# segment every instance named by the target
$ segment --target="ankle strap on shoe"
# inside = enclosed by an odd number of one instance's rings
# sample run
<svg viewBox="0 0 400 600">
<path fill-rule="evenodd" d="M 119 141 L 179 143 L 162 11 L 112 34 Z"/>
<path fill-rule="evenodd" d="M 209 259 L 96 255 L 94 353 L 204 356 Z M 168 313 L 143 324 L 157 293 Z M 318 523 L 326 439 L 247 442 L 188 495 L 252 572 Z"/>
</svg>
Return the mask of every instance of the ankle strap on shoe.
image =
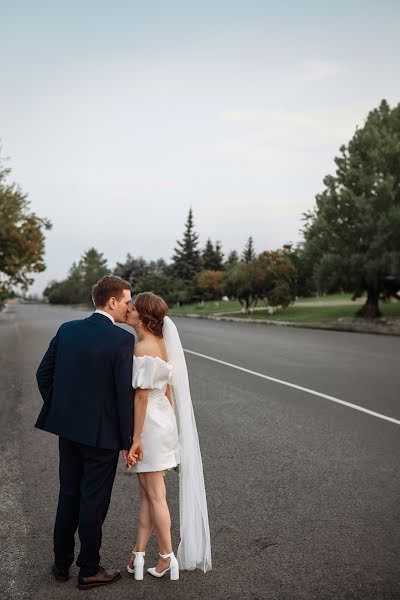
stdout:
<svg viewBox="0 0 400 600">
<path fill-rule="evenodd" d="M 132 550 L 131 553 L 137 555 L 141 555 L 145 556 L 146 553 L 145 552 L 137 551 Z"/>
<path fill-rule="evenodd" d="M 163 554 L 159 553 L 159 556 L 162 558 L 170 558 L 174 556 L 174 553 L 172 552 L 168 554 Z"/>
</svg>

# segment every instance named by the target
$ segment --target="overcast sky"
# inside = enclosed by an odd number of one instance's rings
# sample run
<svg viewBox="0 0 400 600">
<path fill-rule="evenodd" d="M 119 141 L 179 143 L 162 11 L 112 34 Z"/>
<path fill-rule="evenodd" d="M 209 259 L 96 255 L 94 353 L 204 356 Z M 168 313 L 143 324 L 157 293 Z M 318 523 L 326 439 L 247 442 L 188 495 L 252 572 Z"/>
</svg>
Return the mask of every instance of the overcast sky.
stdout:
<svg viewBox="0 0 400 600">
<path fill-rule="evenodd" d="M 50 279 L 64 278 L 73 261 L 92 245 L 105 254 L 111 268 L 129 252 L 135 256 L 171 259 L 176 239 L 182 236 L 189 206 L 193 207 L 195 223 L 202 246 L 208 237 L 221 241 L 225 252 L 242 249 L 249 235 L 253 236 L 257 252 L 300 240 L 301 213 L 313 207 L 315 194 L 322 190 L 322 178 L 334 169 L 333 157 L 383 97 L 392 104 L 399 103 L 399 40 L 400 4 L 397 0 L 323 2 L 319 1 L 193 0 L 96 0 L 0 1 L 0 139 L 15 181 L 28 193 L 33 211 L 52 220 L 54 229 L 47 234 L 46 254 L 47 272 L 38 276 L 30 291 L 40 293 Z"/>
</svg>

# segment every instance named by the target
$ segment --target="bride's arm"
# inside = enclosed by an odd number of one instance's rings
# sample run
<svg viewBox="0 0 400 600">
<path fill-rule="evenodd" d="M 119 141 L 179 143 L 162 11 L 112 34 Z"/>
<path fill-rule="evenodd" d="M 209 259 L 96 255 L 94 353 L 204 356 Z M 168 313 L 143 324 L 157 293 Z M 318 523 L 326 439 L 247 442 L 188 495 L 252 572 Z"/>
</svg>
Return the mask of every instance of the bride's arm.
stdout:
<svg viewBox="0 0 400 600">
<path fill-rule="evenodd" d="M 143 457 L 141 443 L 141 435 L 145 418 L 148 400 L 148 390 L 139 388 L 136 388 L 134 398 L 134 427 L 132 444 L 127 457 L 127 471 L 138 461 L 142 461 Z"/>
<path fill-rule="evenodd" d="M 136 388 L 135 392 L 134 401 L 134 421 L 133 442 L 140 442 L 140 439 L 144 423 L 146 412 L 148 400 L 148 390 L 146 389 Z"/>
</svg>

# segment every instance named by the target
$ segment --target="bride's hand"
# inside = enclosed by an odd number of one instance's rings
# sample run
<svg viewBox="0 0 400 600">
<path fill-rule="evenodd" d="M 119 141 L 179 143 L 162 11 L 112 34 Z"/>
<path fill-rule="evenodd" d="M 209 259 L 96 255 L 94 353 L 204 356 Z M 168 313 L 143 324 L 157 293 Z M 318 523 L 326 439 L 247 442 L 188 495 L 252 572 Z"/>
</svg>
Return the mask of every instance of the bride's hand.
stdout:
<svg viewBox="0 0 400 600">
<path fill-rule="evenodd" d="M 130 457 L 129 455 L 129 451 L 127 450 L 122 450 L 121 453 L 125 465 L 126 471 L 129 471 L 133 465 L 136 461 L 136 458 L 134 457 Z"/>
<path fill-rule="evenodd" d="M 131 447 L 127 456 L 127 470 L 130 470 L 133 465 L 138 461 L 142 461 L 143 455 L 140 440 L 136 440 L 134 439 Z"/>
</svg>

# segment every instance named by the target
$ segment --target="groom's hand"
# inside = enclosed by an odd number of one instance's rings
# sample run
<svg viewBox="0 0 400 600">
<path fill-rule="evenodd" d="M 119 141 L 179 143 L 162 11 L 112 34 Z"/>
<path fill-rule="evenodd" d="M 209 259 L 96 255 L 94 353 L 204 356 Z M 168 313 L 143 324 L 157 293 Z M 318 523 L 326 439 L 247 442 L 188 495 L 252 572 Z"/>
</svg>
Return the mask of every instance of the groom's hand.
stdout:
<svg viewBox="0 0 400 600">
<path fill-rule="evenodd" d="M 126 468 L 128 465 L 128 451 L 126 450 L 121 450 L 121 455 L 124 461 Z"/>
</svg>

